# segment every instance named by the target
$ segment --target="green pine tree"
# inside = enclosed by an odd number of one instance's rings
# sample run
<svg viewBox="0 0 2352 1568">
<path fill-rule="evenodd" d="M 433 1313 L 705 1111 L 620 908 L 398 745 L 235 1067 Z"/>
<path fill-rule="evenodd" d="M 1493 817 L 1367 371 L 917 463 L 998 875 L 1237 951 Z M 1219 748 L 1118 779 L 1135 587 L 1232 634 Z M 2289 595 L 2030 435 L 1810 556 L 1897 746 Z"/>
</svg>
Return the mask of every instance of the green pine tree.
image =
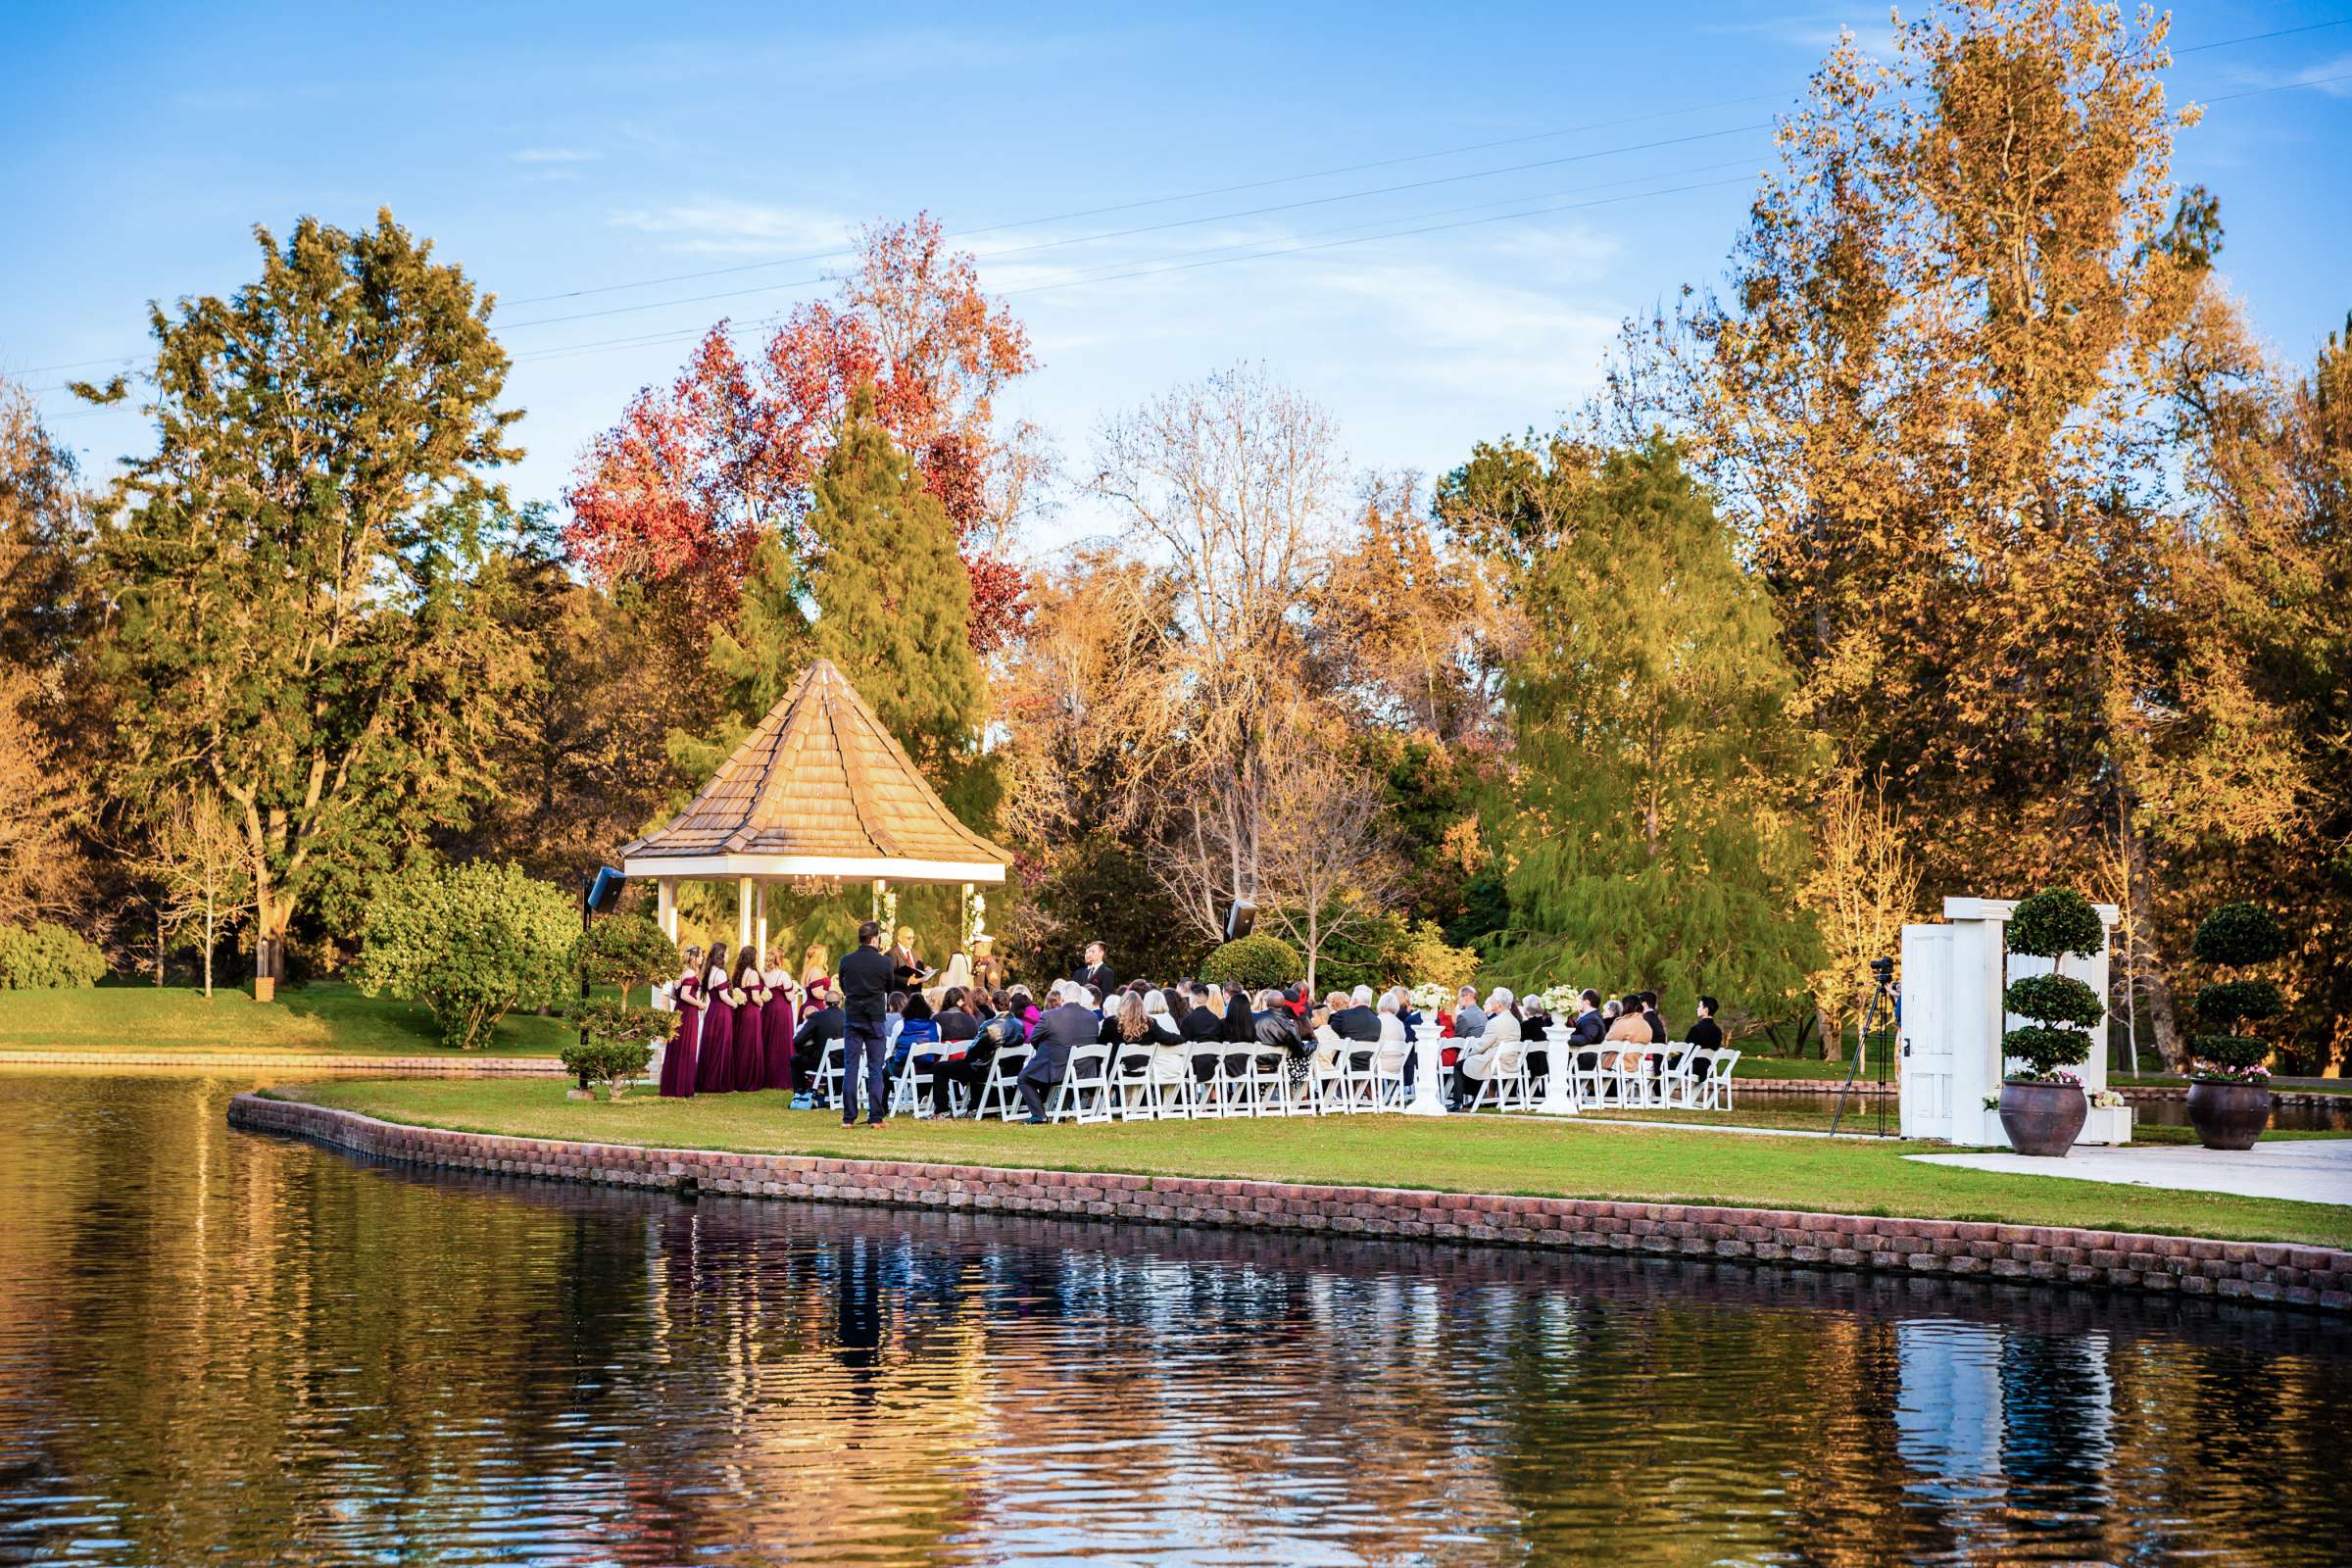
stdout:
<svg viewBox="0 0 2352 1568">
<path fill-rule="evenodd" d="M 1491 970 L 1525 987 L 1561 983 L 1659 990 L 1677 1011 L 1702 992 L 1720 997 L 1728 1011 L 1770 1020 L 1800 1004 L 1816 938 L 1795 898 L 1811 851 L 1793 801 L 1817 765 L 1811 741 L 1786 710 L 1792 684 L 1763 589 L 1737 562 L 1728 532 L 1668 443 L 1599 458 L 1554 446 L 1549 461 L 1585 471 L 1547 474 L 1542 458 L 1519 467 L 1520 482 L 1546 485 L 1558 531 L 1522 557 L 1512 576 L 1532 635 L 1506 673 L 1505 696 L 1517 738 L 1520 801 L 1506 833 L 1510 923 Z"/>
<path fill-rule="evenodd" d="M 956 551 L 956 526 L 875 416 L 871 387 L 856 390 L 837 444 L 818 475 L 808 523 L 819 553 L 811 586 L 816 611 L 813 649 L 843 671 L 960 816 L 983 824 L 996 806 L 993 772 L 982 764 L 978 747 L 986 705 L 985 678 L 968 637 L 969 581 Z"/>
</svg>

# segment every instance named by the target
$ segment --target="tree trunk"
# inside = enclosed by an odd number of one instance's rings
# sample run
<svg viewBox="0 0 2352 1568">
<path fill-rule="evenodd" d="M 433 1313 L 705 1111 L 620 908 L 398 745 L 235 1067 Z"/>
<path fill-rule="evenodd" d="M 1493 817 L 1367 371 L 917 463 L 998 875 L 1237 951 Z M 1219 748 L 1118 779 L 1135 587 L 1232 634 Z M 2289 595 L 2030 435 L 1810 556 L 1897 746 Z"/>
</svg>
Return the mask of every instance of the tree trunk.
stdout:
<svg viewBox="0 0 2352 1568">
<path fill-rule="evenodd" d="M 2184 1072 L 2190 1064 L 2187 1045 L 2180 1033 L 2170 985 L 2162 970 L 2160 949 L 2156 941 L 2156 913 L 2145 859 L 2144 836 L 2132 825 L 2129 808 L 2123 814 L 2122 831 L 2130 888 L 2128 896 L 2136 936 L 2132 945 L 2134 964 L 2143 946 L 2153 960 L 2145 970 L 2146 992 L 2156 1050 L 2171 1069 Z"/>
</svg>

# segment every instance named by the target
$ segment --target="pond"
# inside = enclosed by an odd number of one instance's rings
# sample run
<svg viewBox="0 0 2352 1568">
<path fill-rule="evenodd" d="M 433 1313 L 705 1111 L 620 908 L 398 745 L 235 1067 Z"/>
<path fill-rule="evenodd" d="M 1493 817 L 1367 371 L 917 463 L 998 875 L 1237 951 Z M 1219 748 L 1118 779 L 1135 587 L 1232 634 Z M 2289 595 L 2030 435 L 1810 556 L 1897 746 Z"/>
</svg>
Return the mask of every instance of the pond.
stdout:
<svg viewBox="0 0 2352 1568">
<path fill-rule="evenodd" d="M 225 1100 L 252 1077 L 56 1076 L 0 1072 L 14 1120 L 0 1165 L 0 1559 L 104 1562 L 975 1563 L 2065 1562 L 2343 1563 L 2352 1504 L 2341 1413 L 2352 1404 L 2352 1325 L 2256 1308 L 1704 1264 L 1152 1230 L 662 1196 L 424 1174 L 224 1127 Z"/>
</svg>

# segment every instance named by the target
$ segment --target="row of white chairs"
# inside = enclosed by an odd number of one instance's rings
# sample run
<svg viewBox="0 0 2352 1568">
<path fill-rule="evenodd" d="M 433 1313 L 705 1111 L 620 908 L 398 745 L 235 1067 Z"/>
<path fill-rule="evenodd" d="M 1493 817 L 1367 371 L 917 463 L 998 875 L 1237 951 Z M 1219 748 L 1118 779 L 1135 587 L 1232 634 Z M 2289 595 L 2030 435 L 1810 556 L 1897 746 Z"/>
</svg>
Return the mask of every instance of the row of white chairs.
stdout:
<svg viewBox="0 0 2352 1568">
<path fill-rule="evenodd" d="M 1621 1043 L 1572 1048 L 1553 1042 L 1526 1042 L 1499 1052 L 1489 1075 L 1482 1080 L 1468 1109 L 1529 1110 L 1543 1102 L 1544 1085 L 1532 1071 L 1527 1058 L 1530 1049 L 1545 1050 L 1547 1068 L 1556 1069 L 1564 1056 L 1567 1062 L 1569 1099 L 1581 1110 L 1599 1108 L 1732 1108 L 1734 1102 L 1733 1070 L 1741 1054 L 1737 1050 L 1707 1051 L 1686 1046 L 1630 1047 Z"/>
<path fill-rule="evenodd" d="M 1292 1077 L 1287 1058 L 1276 1062 L 1254 1048 L 1210 1041 L 1192 1048 L 1183 1078 L 1120 1072 L 1116 1059 L 1126 1049 L 1102 1043 L 1072 1048 L 1063 1076 L 1047 1100 L 1047 1113 L 1054 1121 L 1093 1122 L 1341 1114 L 1399 1110 L 1410 1098 L 1400 1053 L 1354 1042 L 1311 1058 L 1303 1075 Z M 1576 1048 L 1538 1042 L 1507 1048 L 1479 1085 L 1469 1110 L 1528 1111 L 1543 1102 L 1544 1085 L 1528 1067 L 1530 1045 L 1568 1061 L 1570 1099 L 1580 1108 L 1732 1108 L 1738 1049 L 1710 1052 L 1685 1046 L 1636 1048 L 1619 1045 Z M 950 1096 L 956 1110 L 1008 1120 L 1027 1115 L 1015 1082 L 1033 1053 L 1026 1045 L 1001 1051 L 974 1098 L 957 1084 Z M 890 1113 L 924 1117 L 932 1114 L 932 1073 L 910 1059 L 891 1084 Z M 831 1103 L 839 1103 L 843 1056 L 837 1045 L 827 1052 L 821 1080 Z M 1241 1071 L 1228 1070 L 1228 1055 L 1243 1057 Z"/>
</svg>

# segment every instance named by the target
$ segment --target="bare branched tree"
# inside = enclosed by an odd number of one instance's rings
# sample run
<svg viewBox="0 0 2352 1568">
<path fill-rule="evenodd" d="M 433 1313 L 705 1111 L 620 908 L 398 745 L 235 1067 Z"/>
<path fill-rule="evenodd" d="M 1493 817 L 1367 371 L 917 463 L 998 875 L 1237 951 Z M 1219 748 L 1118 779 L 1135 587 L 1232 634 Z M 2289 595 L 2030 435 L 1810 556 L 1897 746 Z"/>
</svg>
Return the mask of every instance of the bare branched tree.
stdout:
<svg viewBox="0 0 2352 1568">
<path fill-rule="evenodd" d="M 1097 436 L 1094 493 L 1111 503 L 1175 574 L 1180 641 L 1173 654 L 1171 691 L 1181 700 L 1164 732 L 1174 741 L 1161 780 L 1181 823 L 1176 853 L 1162 858 L 1173 893 L 1206 936 L 1220 932 L 1223 904 L 1235 897 L 1257 895 L 1262 869 L 1274 740 L 1300 710 L 1302 649 L 1295 612 L 1311 588 L 1332 531 L 1340 471 L 1333 426 L 1319 406 L 1244 366 L 1214 374 L 1106 421 Z"/>
<path fill-rule="evenodd" d="M 1308 989 L 1315 989 L 1320 955 L 1329 942 L 1378 919 L 1401 883 L 1402 866 L 1381 826 L 1382 802 L 1376 780 L 1348 757 L 1317 745 L 1282 753 L 1269 767 L 1273 789 L 1260 843 L 1261 871 L 1273 920 L 1304 955 Z"/>
</svg>

